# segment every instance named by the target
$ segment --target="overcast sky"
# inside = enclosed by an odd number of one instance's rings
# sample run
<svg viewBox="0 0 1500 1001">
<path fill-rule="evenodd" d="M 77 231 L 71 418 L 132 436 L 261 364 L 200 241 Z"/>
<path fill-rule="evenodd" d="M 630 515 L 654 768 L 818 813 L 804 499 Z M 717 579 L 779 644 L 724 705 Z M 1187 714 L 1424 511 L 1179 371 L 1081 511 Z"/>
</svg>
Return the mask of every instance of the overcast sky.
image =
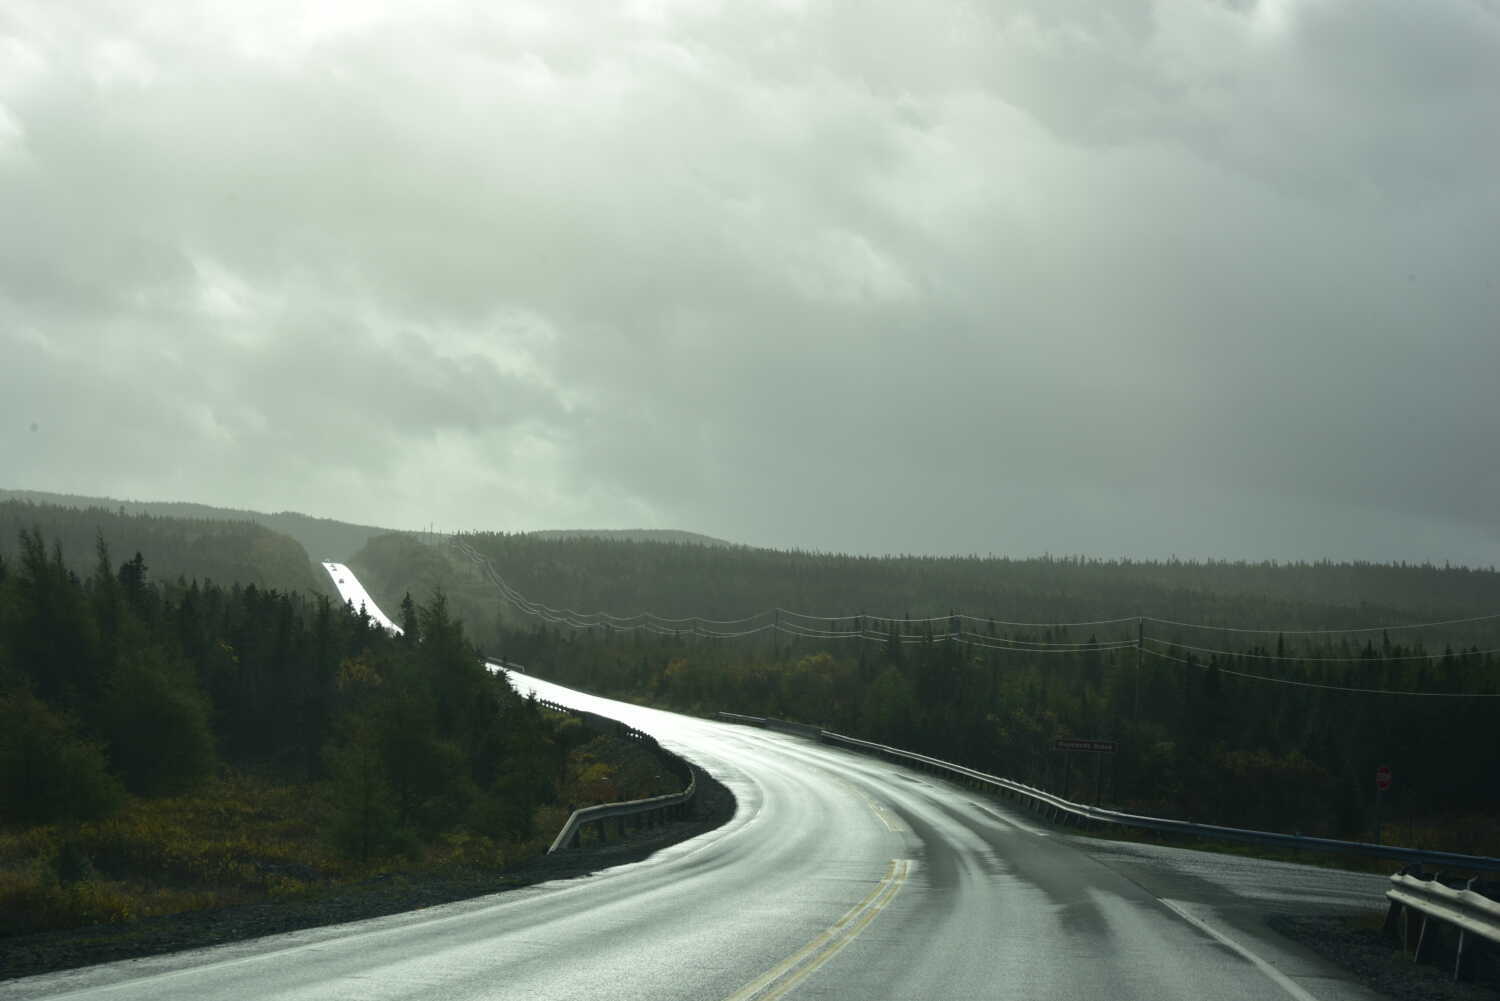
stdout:
<svg viewBox="0 0 1500 1001">
<path fill-rule="evenodd" d="M 1500 564 L 1500 2 L 1489 0 L 759 2 L 102 3 L 8 0 L 0 8 L 0 486 L 286 510 L 391 526 L 517 530 L 571 527 L 683 527 L 753 544 L 867 552 L 1401 559 Z"/>
</svg>

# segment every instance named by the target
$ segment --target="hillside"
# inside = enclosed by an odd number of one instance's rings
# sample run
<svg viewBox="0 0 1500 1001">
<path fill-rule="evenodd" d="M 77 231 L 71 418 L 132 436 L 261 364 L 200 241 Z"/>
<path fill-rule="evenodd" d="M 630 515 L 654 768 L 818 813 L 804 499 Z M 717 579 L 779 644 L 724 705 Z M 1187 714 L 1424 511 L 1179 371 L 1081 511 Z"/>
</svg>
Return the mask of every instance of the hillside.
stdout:
<svg viewBox="0 0 1500 1001">
<path fill-rule="evenodd" d="M 205 521 L 252 522 L 292 538 L 302 545 L 312 560 L 332 559 L 342 561 L 358 551 L 371 538 L 389 530 L 381 528 L 354 524 L 287 511 L 274 513 L 216 507 L 186 502 L 132 501 L 14 489 L 0 489 L 0 500 L 16 500 L 77 509 L 97 508 L 112 511 Z"/>
<path fill-rule="evenodd" d="M 593 538 L 622 542 L 672 543 L 724 548 L 736 545 L 726 540 L 689 531 L 662 529 L 597 530 L 580 529 L 542 530 L 525 533 L 528 537 L 547 540 L 563 540 Z"/>
<path fill-rule="evenodd" d="M 875 558 L 586 539 L 549 540 L 517 535 L 473 535 L 461 540 L 484 554 L 511 593 L 490 585 L 492 629 L 476 629 L 491 653 L 588 690 L 698 712 L 725 710 L 790 718 L 945 758 L 1064 793 L 1070 781 L 1066 757 L 1052 750 L 1057 737 L 1105 738 L 1119 743 L 1098 777 L 1106 800 L 1142 812 L 1266 829 L 1374 838 L 1374 770 L 1384 765 L 1406 778 L 1385 806 L 1401 814 L 1407 843 L 1481 853 L 1500 850 L 1500 800 L 1491 777 L 1500 760 L 1491 727 L 1500 681 L 1500 573 L 1433 566 L 901 558 Z M 473 574 L 448 559 L 444 585 L 474 594 Z"/>
<path fill-rule="evenodd" d="M 381 608 L 392 615 L 408 592 L 418 602 L 429 600 L 439 589 L 443 592 L 455 616 L 464 623 L 469 633 L 482 648 L 492 647 L 500 621 L 500 601 L 493 587 L 450 546 L 425 544 L 404 533 L 388 533 L 373 538 L 357 553 L 346 561 Z"/>
<path fill-rule="evenodd" d="M 324 574 L 318 573 L 304 548 L 294 539 L 253 522 L 185 518 L 98 508 L 63 507 L 16 500 L 0 500 L 0 556 L 12 562 L 20 550 L 20 532 L 38 529 L 48 544 L 60 546 L 65 566 L 80 576 L 87 576 L 97 563 L 96 541 L 103 535 L 115 564 L 126 562 L 137 552 L 145 554 L 150 579 L 169 583 L 179 578 L 228 584 L 254 584 L 260 588 L 337 596 Z"/>
<path fill-rule="evenodd" d="M 733 619 L 781 608 L 816 616 L 927 617 L 959 612 L 983 618 L 1031 622 L 1088 621 L 1142 615 L 1223 627 L 1291 629 L 1349 628 L 1469 617 L 1500 611 L 1500 572 L 1425 565 L 1142 561 L 1051 558 L 871 557 L 589 538 L 541 538 L 536 535 L 474 534 L 464 540 L 489 557 L 502 577 L 527 598 L 556 607 L 624 616 L 647 612 L 663 616 Z M 1494 633 L 1494 624 L 1443 633 L 1457 643 Z"/>
</svg>

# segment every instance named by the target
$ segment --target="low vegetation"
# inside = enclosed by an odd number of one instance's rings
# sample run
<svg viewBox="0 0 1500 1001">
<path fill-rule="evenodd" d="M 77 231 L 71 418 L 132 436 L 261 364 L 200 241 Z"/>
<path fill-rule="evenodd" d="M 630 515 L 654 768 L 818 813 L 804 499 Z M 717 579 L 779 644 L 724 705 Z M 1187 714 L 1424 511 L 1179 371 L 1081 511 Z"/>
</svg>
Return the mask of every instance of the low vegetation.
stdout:
<svg viewBox="0 0 1500 1001">
<path fill-rule="evenodd" d="M 246 585 L 154 580 L 142 553 L 116 566 L 101 536 L 91 572 L 80 576 L 38 530 L 22 530 L 14 560 L 0 559 L 0 934 L 8 935 L 326 892 L 395 868 L 409 873 L 458 866 L 495 871 L 543 850 L 572 805 L 653 794 L 668 780 L 649 753 L 544 711 L 486 670 L 440 592 L 424 604 L 401 602 L 402 636 L 388 634 L 364 616 L 325 598 Z"/>
<path fill-rule="evenodd" d="M 479 535 L 467 538 L 522 595 L 554 607 L 612 614 L 588 629 L 524 615 L 492 591 L 487 649 L 564 683 L 695 712 L 730 711 L 790 718 L 939 756 L 1088 800 L 1205 822 L 1371 840 L 1380 821 L 1385 842 L 1500 855 L 1500 751 L 1491 724 L 1500 691 L 1500 573 L 1429 566 L 1142 563 L 1085 560 L 883 559 L 610 541 Z M 1053 750 L 1058 737 L 1110 738 L 1119 749 L 1103 759 Z M 721 631 L 766 627 L 754 635 L 728 639 L 695 635 L 696 620 L 738 619 L 765 610 L 762 616 Z M 1144 651 L 1136 651 L 1136 619 L 1068 627 L 1020 627 L 1004 622 L 1109 619 L 1146 615 Z M 1394 771 L 1393 787 L 1378 803 L 1374 774 L 1381 765 Z M 1384 621 L 1391 630 L 1298 634 L 1291 629 L 1341 630 Z M 678 620 L 631 629 L 641 611 Z M 1485 617 L 1421 628 L 1400 628 L 1400 623 Z M 773 628 L 787 624 L 822 635 L 791 637 Z M 1236 631 L 1269 623 L 1288 626 L 1286 633 Z M 797 619 L 777 607 L 846 619 Z M 962 628 L 966 643 L 947 641 Z"/>
</svg>

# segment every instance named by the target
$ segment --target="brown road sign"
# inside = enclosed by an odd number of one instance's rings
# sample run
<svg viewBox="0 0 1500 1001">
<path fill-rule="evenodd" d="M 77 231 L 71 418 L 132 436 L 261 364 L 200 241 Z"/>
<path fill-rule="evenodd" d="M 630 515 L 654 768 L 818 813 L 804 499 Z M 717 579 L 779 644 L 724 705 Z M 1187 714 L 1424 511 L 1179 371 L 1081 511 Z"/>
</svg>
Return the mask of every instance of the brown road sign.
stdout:
<svg viewBox="0 0 1500 1001">
<path fill-rule="evenodd" d="M 1112 753 L 1116 751 L 1116 742 L 1108 740 L 1102 740 L 1067 738 L 1057 738 L 1054 743 L 1055 750 Z"/>
</svg>

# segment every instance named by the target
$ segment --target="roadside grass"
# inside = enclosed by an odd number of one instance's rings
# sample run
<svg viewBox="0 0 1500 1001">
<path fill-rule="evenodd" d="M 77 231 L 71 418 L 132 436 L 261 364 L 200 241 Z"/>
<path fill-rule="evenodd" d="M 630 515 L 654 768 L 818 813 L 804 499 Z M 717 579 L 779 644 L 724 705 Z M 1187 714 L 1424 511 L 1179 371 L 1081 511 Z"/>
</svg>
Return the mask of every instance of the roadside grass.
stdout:
<svg viewBox="0 0 1500 1001">
<path fill-rule="evenodd" d="M 247 904 L 317 898 L 372 879 L 420 880 L 461 870 L 499 875 L 505 868 L 543 854 L 574 806 L 661 794 L 680 786 L 651 753 L 630 741 L 599 735 L 570 751 L 556 800 L 535 810 L 531 837 L 504 841 L 460 828 L 424 844 L 410 842 L 403 853 L 360 863 L 341 856 L 326 837 L 328 809 L 324 787 L 318 783 L 282 784 L 243 774 L 221 775 L 195 794 L 161 799 L 130 799 L 115 816 L 96 822 L 0 828 L 0 937 L 97 925 L 125 925 L 147 918 Z"/>
<path fill-rule="evenodd" d="M 150 800 L 133 798 L 114 816 L 97 822 L 0 829 L 0 935 L 110 923 L 291 895 L 356 874 L 333 854 L 317 831 L 321 797 L 313 785 L 278 785 L 247 776 L 227 774 L 192 795 Z"/>
</svg>

